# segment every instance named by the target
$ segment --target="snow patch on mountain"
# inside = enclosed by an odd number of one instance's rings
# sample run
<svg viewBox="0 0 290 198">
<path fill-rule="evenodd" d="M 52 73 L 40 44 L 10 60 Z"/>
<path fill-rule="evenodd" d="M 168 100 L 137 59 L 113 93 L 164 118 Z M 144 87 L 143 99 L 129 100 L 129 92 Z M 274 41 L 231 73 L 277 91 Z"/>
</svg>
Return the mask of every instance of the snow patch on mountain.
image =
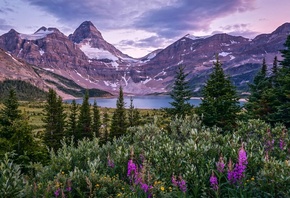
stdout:
<svg viewBox="0 0 290 198">
<path fill-rule="evenodd" d="M 86 55 L 88 58 L 93 59 L 108 59 L 113 61 L 117 61 L 118 59 L 117 57 L 108 51 L 107 50 L 95 48 L 91 47 L 89 43 L 86 43 L 82 45 L 81 44 L 80 48 Z"/>
<path fill-rule="evenodd" d="M 48 35 L 53 33 L 55 31 L 51 30 L 39 30 L 39 31 L 33 34 L 19 34 L 19 35 L 21 39 L 30 40 L 36 40 L 44 38 Z"/>
<path fill-rule="evenodd" d="M 222 52 L 220 53 L 219 54 L 219 55 L 224 57 L 232 53 L 230 52 Z"/>
<path fill-rule="evenodd" d="M 40 48 L 39 52 L 41 56 L 45 53 L 42 48 L 41 50 Z"/>
<path fill-rule="evenodd" d="M 193 40 L 204 39 L 209 37 L 211 36 L 196 36 L 189 34 L 188 33 L 185 37 L 190 39 Z"/>
</svg>

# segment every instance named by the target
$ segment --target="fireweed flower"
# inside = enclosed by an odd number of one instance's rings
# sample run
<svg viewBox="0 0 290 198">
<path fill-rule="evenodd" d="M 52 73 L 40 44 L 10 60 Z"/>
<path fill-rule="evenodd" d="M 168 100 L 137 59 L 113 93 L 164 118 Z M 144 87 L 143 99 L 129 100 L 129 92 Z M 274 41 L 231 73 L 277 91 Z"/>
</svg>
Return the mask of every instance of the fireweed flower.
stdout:
<svg viewBox="0 0 290 198">
<path fill-rule="evenodd" d="M 178 183 L 175 176 L 173 174 L 171 179 L 173 186 L 176 186 L 177 188 L 178 184 Z"/>
<path fill-rule="evenodd" d="M 60 193 L 60 188 L 58 188 L 54 193 L 55 197 L 58 197 Z"/>
<path fill-rule="evenodd" d="M 230 182 L 231 183 L 236 183 L 240 181 L 244 176 L 244 174 L 246 170 L 246 165 L 248 164 L 247 159 L 247 155 L 243 145 L 242 143 L 242 146 L 240 150 L 239 151 L 238 158 L 238 162 L 239 163 L 235 164 L 235 168 L 231 172 L 229 169 L 228 175 L 228 179 Z"/>
<path fill-rule="evenodd" d="M 227 178 L 230 183 L 233 183 L 234 179 L 233 166 L 232 161 L 230 158 L 228 165 L 228 171 Z"/>
<path fill-rule="evenodd" d="M 131 158 L 128 162 L 128 166 L 127 169 L 128 167 L 127 174 L 128 177 L 131 176 L 132 171 L 134 176 L 135 173 L 137 173 L 137 167 L 135 163 L 134 163 L 132 159 Z"/>
<path fill-rule="evenodd" d="M 212 174 L 210 178 L 210 184 L 212 189 L 216 191 L 218 190 L 218 182 L 217 178 L 212 170 Z"/>
<path fill-rule="evenodd" d="M 225 164 L 224 163 L 223 158 L 224 157 L 220 156 L 219 160 L 216 164 L 217 170 L 221 173 L 225 172 L 224 171 Z"/>
<path fill-rule="evenodd" d="M 186 192 L 187 188 L 186 183 L 186 181 L 182 179 L 181 175 L 179 178 L 180 181 L 178 183 L 179 188 L 182 192 Z"/>
</svg>

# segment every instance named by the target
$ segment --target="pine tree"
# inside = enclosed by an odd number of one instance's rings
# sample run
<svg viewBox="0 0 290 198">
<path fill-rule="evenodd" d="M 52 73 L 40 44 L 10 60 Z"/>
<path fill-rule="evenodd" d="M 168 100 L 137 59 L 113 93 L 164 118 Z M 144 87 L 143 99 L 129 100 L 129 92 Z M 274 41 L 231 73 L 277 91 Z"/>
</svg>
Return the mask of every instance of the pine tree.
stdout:
<svg viewBox="0 0 290 198">
<path fill-rule="evenodd" d="M 225 76 L 222 66 L 217 56 L 216 58 L 216 62 L 214 62 L 213 72 L 212 73 L 207 81 L 205 86 L 202 90 L 203 97 L 202 101 L 200 105 L 197 109 L 197 113 L 198 113 L 203 123 L 204 124 L 210 127 L 217 126 L 221 128 L 225 131 L 232 131 L 236 127 L 236 123 L 240 109 L 239 103 L 236 91 L 230 80 Z"/>
<path fill-rule="evenodd" d="M 170 103 L 173 108 L 172 108 L 167 109 L 167 111 L 170 115 L 174 117 L 174 116 L 185 117 L 185 116 L 190 114 L 192 109 L 192 107 L 189 103 L 190 98 L 192 94 L 189 88 L 188 81 L 187 83 L 186 78 L 188 74 L 185 74 L 184 71 L 185 67 L 180 65 L 176 73 L 175 78 L 174 84 L 171 92 L 170 95 L 174 102 L 170 102 Z"/>
<path fill-rule="evenodd" d="M 284 45 L 285 49 L 281 50 L 283 60 L 280 62 L 281 68 L 278 69 L 277 74 L 276 84 L 274 88 L 273 95 L 275 95 L 277 99 L 277 101 L 275 104 L 274 108 L 275 110 L 272 115 L 269 116 L 272 122 L 274 123 L 279 122 L 283 123 L 286 127 L 290 127 L 290 74 L 290 35 L 288 35 L 287 39 Z"/>
<path fill-rule="evenodd" d="M 102 138 L 103 142 L 107 142 L 109 139 L 109 130 L 108 128 L 110 119 L 109 121 L 109 118 L 108 109 L 106 108 L 104 113 L 103 120 L 103 129 Z"/>
<path fill-rule="evenodd" d="M 70 108 L 70 114 L 68 120 L 68 126 L 67 133 L 66 133 L 68 137 L 68 138 L 72 136 L 74 136 L 75 138 L 77 131 L 77 119 L 78 107 L 75 100 L 73 98 Z"/>
<path fill-rule="evenodd" d="M 91 116 L 89 100 L 89 95 L 87 90 L 84 96 L 82 104 L 80 108 L 80 112 L 78 120 L 77 128 L 76 141 L 81 140 L 84 138 L 89 138 L 90 140 L 93 136 L 91 125 Z"/>
<path fill-rule="evenodd" d="M 56 92 L 52 89 L 49 89 L 46 102 L 44 109 L 44 116 L 43 120 L 45 124 L 45 129 L 44 140 L 47 146 L 56 150 L 61 147 L 61 143 L 60 142 L 65 136 L 64 130 L 65 122 L 66 114 L 65 116 L 62 100 L 62 98 L 57 96 Z"/>
<path fill-rule="evenodd" d="M 140 124 L 140 114 L 138 110 L 139 109 L 134 108 L 133 102 L 133 98 L 131 96 L 130 99 L 130 104 L 128 112 L 128 116 L 129 126 L 131 127 L 136 126 Z"/>
<path fill-rule="evenodd" d="M 15 121 L 21 117 L 21 113 L 19 109 L 19 103 L 17 98 L 16 93 L 14 89 L 10 89 L 8 97 L 3 103 L 4 106 L 2 108 L 0 112 L 0 124 L 2 127 L 0 128 L 2 128 L 0 132 L 0 138 L 5 138 L 9 140 L 13 135 L 13 130 L 11 130 L 11 127 Z"/>
<path fill-rule="evenodd" d="M 96 137 L 100 137 L 100 129 L 101 125 L 100 114 L 99 108 L 98 108 L 96 100 L 95 99 L 93 106 L 93 117 L 92 128 L 92 132 L 96 134 L 95 135 Z"/>
<path fill-rule="evenodd" d="M 271 83 L 270 79 L 267 75 L 267 66 L 264 57 L 261 69 L 257 74 L 254 79 L 252 84 L 249 84 L 250 91 L 250 95 L 248 99 L 248 101 L 245 105 L 246 110 L 247 109 L 249 117 L 251 118 L 260 119 L 267 121 L 268 121 L 268 114 L 272 112 L 271 104 L 272 98 L 270 92 L 271 94 Z"/>
<path fill-rule="evenodd" d="M 128 126 L 126 113 L 125 104 L 124 100 L 122 87 L 120 87 L 119 90 L 119 95 L 116 104 L 116 108 L 113 114 L 111 125 L 110 136 L 111 140 L 112 139 L 115 137 L 117 138 L 124 134 L 126 131 Z"/>
</svg>

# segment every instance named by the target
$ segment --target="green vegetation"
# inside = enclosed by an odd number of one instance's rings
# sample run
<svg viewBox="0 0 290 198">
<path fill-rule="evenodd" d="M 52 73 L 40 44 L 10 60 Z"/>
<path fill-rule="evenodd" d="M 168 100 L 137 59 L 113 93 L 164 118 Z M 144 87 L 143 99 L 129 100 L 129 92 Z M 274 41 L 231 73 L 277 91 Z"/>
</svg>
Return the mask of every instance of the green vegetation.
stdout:
<svg viewBox="0 0 290 198">
<path fill-rule="evenodd" d="M 0 82 L 0 101 L 6 100 L 5 99 L 5 97 L 8 96 L 10 90 L 13 89 L 14 89 L 16 94 L 17 94 L 18 99 L 22 101 L 33 101 L 38 100 L 42 101 L 44 100 L 46 96 L 46 92 L 42 90 L 41 90 L 35 86 L 34 86 L 27 82 L 18 80 L 6 80 L 2 82 Z"/>
<path fill-rule="evenodd" d="M 172 117 L 178 116 L 179 117 L 185 117 L 186 115 L 190 115 L 192 108 L 192 107 L 189 103 L 190 98 L 192 95 L 192 93 L 186 80 L 186 78 L 188 74 L 185 74 L 184 71 L 185 67 L 180 65 L 176 73 L 174 84 L 171 91 L 170 95 L 173 100 L 174 101 L 170 103 L 172 107 L 173 108 L 168 108 L 167 111 Z"/>
<path fill-rule="evenodd" d="M 211 127 L 216 126 L 221 128 L 225 131 L 232 131 L 236 127 L 236 123 L 238 118 L 238 113 L 240 110 L 240 108 L 237 94 L 235 89 L 228 77 L 224 73 L 221 63 L 216 56 L 216 61 L 214 64 L 213 73 L 211 74 L 202 91 L 203 97 L 202 102 L 198 108 L 197 107 L 197 112 L 201 119 L 204 125 Z"/>
</svg>

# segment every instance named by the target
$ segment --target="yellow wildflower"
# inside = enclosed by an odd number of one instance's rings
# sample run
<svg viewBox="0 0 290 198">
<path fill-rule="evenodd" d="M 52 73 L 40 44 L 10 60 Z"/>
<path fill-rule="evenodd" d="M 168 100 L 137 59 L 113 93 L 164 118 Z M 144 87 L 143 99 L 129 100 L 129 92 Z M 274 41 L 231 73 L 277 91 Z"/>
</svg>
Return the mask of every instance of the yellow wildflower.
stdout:
<svg viewBox="0 0 290 198">
<path fill-rule="evenodd" d="M 65 174 L 63 170 L 61 173 L 63 176 Z"/>
<path fill-rule="evenodd" d="M 162 185 L 160 188 L 161 191 L 164 191 L 165 189 Z"/>
<path fill-rule="evenodd" d="M 253 182 L 255 180 L 253 176 L 251 179 Z"/>
<path fill-rule="evenodd" d="M 94 185 L 97 187 L 100 187 L 100 185 L 98 184 Z"/>
</svg>

